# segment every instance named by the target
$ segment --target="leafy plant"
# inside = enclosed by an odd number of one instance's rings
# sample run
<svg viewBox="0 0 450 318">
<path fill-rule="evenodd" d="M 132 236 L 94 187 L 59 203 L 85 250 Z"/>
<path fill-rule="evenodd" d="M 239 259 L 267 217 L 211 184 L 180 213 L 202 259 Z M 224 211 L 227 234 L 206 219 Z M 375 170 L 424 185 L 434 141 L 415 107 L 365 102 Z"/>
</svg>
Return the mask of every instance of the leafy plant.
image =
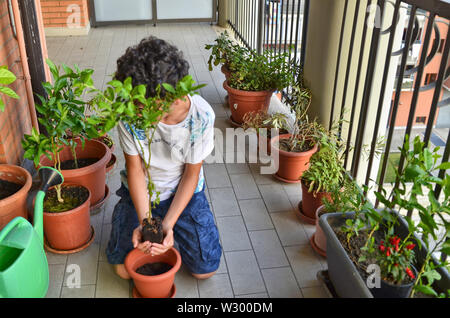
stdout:
<svg viewBox="0 0 450 318">
<path fill-rule="evenodd" d="M 251 53 L 247 54 L 245 49 L 241 54 L 237 54 L 241 51 L 237 51 L 232 54 L 233 69 L 229 81 L 229 86 L 235 89 L 246 91 L 257 91 L 276 90 L 280 91 L 289 86 L 293 82 L 293 77 L 288 60 L 288 53 L 285 53 L 274 56 L 269 51 L 265 51 L 261 54 L 259 54 L 255 51 L 248 51 Z"/>
<path fill-rule="evenodd" d="M 151 198 L 154 192 L 157 196 L 153 203 L 155 205 L 159 204 L 159 192 L 155 192 L 156 188 L 150 174 L 151 150 L 152 141 L 158 124 L 163 116 L 170 110 L 170 106 L 178 99 L 184 99 L 188 95 L 192 95 L 204 85 L 193 86 L 195 83 L 190 74 L 178 82 L 175 88 L 166 82 L 157 87 L 155 96 L 147 97 L 147 90 L 145 85 L 139 85 L 133 86 L 131 77 L 129 77 L 122 82 L 115 79 L 109 82 L 106 89 L 102 92 L 98 91 L 96 96 L 92 102 L 95 109 L 97 123 L 101 129 L 101 134 L 107 133 L 121 121 L 130 127 L 132 134 L 136 136 L 139 130 L 145 134 L 146 140 L 141 141 L 138 137 L 138 142 L 141 152 L 144 153 L 144 147 L 147 147 L 149 155 L 148 159 L 143 158 L 144 163 L 144 167 L 147 172 L 147 189 Z M 151 202 L 149 201 L 148 214 L 151 219 Z"/>
<path fill-rule="evenodd" d="M 284 101 L 290 108 L 291 112 L 294 116 L 294 122 L 290 138 L 281 141 L 281 145 L 285 147 L 288 152 L 303 152 L 312 149 L 314 146 L 322 137 L 326 132 L 323 126 L 319 124 L 316 120 L 311 121 L 308 116 L 308 111 L 311 104 L 312 94 L 310 89 L 305 86 L 303 79 L 303 73 L 301 67 L 297 64 L 293 63 L 291 67 L 295 80 L 289 91 L 285 96 Z"/>
<path fill-rule="evenodd" d="M 408 276 L 410 280 L 415 280 L 415 275 L 411 268 L 411 265 L 415 257 L 414 249 L 415 245 L 410 241 L 403 241 L 397 236 L 390 233 L 386 233 L 384 239 L 380 241 L 380 242 L 376 249 L 375 256 L 377 263 L 380 267 L 381 275 L 383 279 L 392 283 L 393 284 L 401 284 Z"/>
<path fill-rule="evenodd" d="M 261 110 L 256 112 L 254 111 L 246 113 L 243 117 L 243 123 L 242 127 L 244 130 L 251 129 L 255 129 L 258 134 L 262 133 L 270 137 L 271 129 L 283 130 L 287 130 L 287 115 L 280 113 L 269 114 L 265 111 Z"/>
<path fill-rule="evenodd" d="M 341 188 L 343 184 L 345 171 L 341 163 L 338 150 L 335 144 L 328 142 L 326 137 L 324 136 L 321 141 L 320 150 L 311 156 L 309 168 L 302 174 L 302 181 L 309 190 L 307 191 L 315 194 L 319 192 L 329 192 L 334 189 Z"/>
<path fill-rule="evenodd" d="M 205 45 L 205 50 L 211 50 L 211 54 L 208 61 L 209 70 L 212 71 L 214 66 L 219 66 L 217 65 L 222 64 L 230 70 L 230 61 L 233 51 L 237 49 L 238 45 L 234 43 L 230 38 L 227 31 L 225 31 L 215 40 L 215 44 L 211 44 Z"/>
<path fill-rule="evenodd" d="M 0 94 L 2 94 L 8 96 L 12 98 L 19 99 L 19 97 L 16 92 L 7 86 L 8 85 L 12 84 L 16 79 L 16 77 L 12 72 L 8 70 L 7 66 L 0 66 Z M 4 112 L 5 105 L 0 95 L 0 111 Z"/>
<path fill-rule="evenodd" d="M 87 104 L 82 99 L 83 94 L 94 89 L 91 76 L 93 72 L 91 69 L 81 70 L 77 67 L 72 69 L 65 65 L 61 65 L 65 74 L 60 74 L 60 69 L 48 59 L 46 60 L 54 79 L 54 84 L 47 82 L 42 84 L 48 96 L 47 98 L 37 95 L 42 103 L 35 105 L 37 111 L 42 115 L 38 120 L 45 129 L 48 135 L 40 134 L 34 127 L 30 135 L 24 135 L 22 142 L 23 149 L 25 150 L 24 157 L 33 161 L 37 167 L 43 154 L 54 163 L 54 168 L 61 171 L 61 162 L 59 154 L 65 146 L 71 146 L 73 157 L 76 165 L 77 160 L 74 148 L 78 145 L 73 139 L 69 139 L 67 133 L 69 131 L 77 133 L 84 137 L 81 131 L 90 132 L 93 137 L 97 137 L 98 133 L 94 127 L 89 125 L 84 112 Z M 58 201 L 63 202 L 61 195 L 61 184 L 56 189 Z M 84 146 L 84 140 L 82 137 L 82 142 Z"/>
<path fill-rule="evenodd" d="M 442 267 L 447 267 L 449 263 L 445 261 L 438 261 L 432 256 L 438 252 L 446 254 L 450 253 L 449 215 L 450 211 L 450 176 L 447 172 L 443 178 L 436 177 L 436 172 L 450 170 L 450 163 L 446 162 L 438 164 L 438 160 L 442 157 L 438 154 L 439 146 L 432 150 L 427 148 L 417 135 L 413 142 L 413 148 L 411 149 L 408 135 L 404 145 L 400 150 L 405 159 L 405 165 L 402 171 L 396 171 L 398 186 L 393 188 L 389 195 L 384 188 L 374 194 L 384 207 L 378 211 L 372 207 L 368 207 L 367 212 L 359 214 L 359 220 L 370 230 L 365 246 L 361 249 L 364 253 L 363 257 L 378 254 L 374 234 L 382 229 L 391 237 L 395 235 L 395 227 L 398 223 L 397 216 L 391 212 L 396 209 L 401 215 L 408 212 L 403 218 L 408 222 L 408 234 L 403 240 L 403 246 L 414 244 L 420 249 L 426 248 L 427 252 L 424 260 L 418 271 L 410 298 L 417 292 L 440 297 L 445 295 L 434 290 L 433 282 L 442 278 L 436 269 Z M 443 199 L 435 198 L 434 186 L 441 186 Z M 404 267 L 410 267 L 414 261 L 408 258 L 409 262 L 405 262 Z M 418 222 L 414 221 L 412 217 L 415 213 L 418 217 Z"/>
</svg>

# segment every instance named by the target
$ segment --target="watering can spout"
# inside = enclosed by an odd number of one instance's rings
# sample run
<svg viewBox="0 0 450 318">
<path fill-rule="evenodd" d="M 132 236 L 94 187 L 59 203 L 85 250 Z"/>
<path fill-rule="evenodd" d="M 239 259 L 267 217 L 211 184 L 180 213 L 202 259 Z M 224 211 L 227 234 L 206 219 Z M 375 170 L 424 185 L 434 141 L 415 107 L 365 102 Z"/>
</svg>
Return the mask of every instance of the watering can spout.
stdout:
<svg viewBox="0 0 450 318">
<path fill-rule="evenodd" d="M 38 171 L 40 178 L 41 182 L 39 188 L 35 201 L 34 214 L 34 228 L 36 232 L 43 243 L 43 204 L 46 192 L 50 187 L 58 185 L 63 183 L 64 179 L 61 173 L 57 170 L 53 168 L 49 167 L 41 167 Z"/>
</svg>

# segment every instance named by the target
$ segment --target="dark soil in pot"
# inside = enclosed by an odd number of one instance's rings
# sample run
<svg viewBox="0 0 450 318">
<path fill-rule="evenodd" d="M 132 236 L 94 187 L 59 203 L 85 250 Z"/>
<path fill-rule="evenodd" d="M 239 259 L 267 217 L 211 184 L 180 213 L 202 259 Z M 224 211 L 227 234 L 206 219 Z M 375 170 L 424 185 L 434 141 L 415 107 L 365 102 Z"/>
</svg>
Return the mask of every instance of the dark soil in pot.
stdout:
<svg viewBox="0 0 450 318">
<path fill-rule="evenodd" d="M 99 161 L 99 158 L 85 158 L 81 159 L 77 159 L 78 168 L 77 165 L 76 167 L 75 160 L 68 160 L 61 162 L 61 170 L 70 170 L 77 169 L 89 166 Z"/>
<path fill-rule="evenodd" d="M 172 267 L 172 266 L 166 263 L 162 262 L 158 262 L 156 263 L 148 263 L 141 266 L 136 270 L 136 273 L 147 276 L 154 276 L 162 274 L 169 271 Z"/>
<path fill-rule="evenodd" d="M 44 202 L 44 212 L 54 213 L 63 212 L 71 210 L 79 206 L 85 202 L 89 198 L 89 193 L 87 189 L 83 187 L 63 187 L 61 190 L 61 195 L 63 199 L 62 203 L 58 201 L 57 194 L 55 188 L 48 190 Z"/>
<path fill-rule="evenodd" d="M 23 186 L 23 184 L 19 184 L 12 182 L 0 179 L 0 200 L 4 199 L 12 195 L 20 190 Z"/>
<path fill-rule="evenodd" d="M 156 217 L 157 218 L 152 218 L 149 220 L 148 218 L 143 220 L 142 237 L 143 241 L 149 241 L 149 242 L 161 244 L 163 240 L 164 237 L 162 227 L 162 221 L 160 218 Z"/>
<path fill-rule="evenodd" d="M 375 259 L 368 258 L 364 261 L 360 262 L 359 258 L 362 254 L 361 248 L 363 248 L 367 240 L 369 235 L 368 231 L 360 231 L 357 236 L 353 235 L 347 243 L 346 233 L 339 230 L 335 232 L 337 237 L 350 258 L 355 265 L 364 281 L 366 281 L 369 275 L 366 270 L 370 264 L 377 264 Z M 407 276 L 406 275 L 406 279 L 400 284 L 403 285 L 409 284 L 414 281 Z M 381 239 L 378 234 L 378 232 L 374 233 L 375 242 L 379 242 Z M 392 284 L 389 280 L 381 280 L 387 283 Z"/>
</svg>

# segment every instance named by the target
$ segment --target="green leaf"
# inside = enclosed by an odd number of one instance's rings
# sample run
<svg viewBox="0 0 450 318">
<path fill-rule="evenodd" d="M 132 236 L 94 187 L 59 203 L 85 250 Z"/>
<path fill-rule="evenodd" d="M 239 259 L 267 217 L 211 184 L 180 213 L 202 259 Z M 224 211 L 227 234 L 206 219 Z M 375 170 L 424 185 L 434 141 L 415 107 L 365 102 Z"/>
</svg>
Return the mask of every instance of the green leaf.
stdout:
<svg viewBox="0 0 450 318">
<path fill-rule="evenodd" d="M 162 83 L 163 88 L 167 91 L 173 94 L 177 93 L 176 92 L 172 85 L 171 85 L 167 83 Z"/>
<path fill-rule="evenodd" d="M 438 296 L 438 295 L 434 289 L 432 287 L 424 285 L 418 285 L 414 288 L 416 288 L 416 290 L 424 294 L 429 295 Z"/>
<path fill-rule="evenodd" d="M 450 162 L 443 162 L 445 163 L 441 163 L 437 168 L 439 170 L 446 170 L 450 169 Z"/>
<path fill-rule="evenodd" d="M 8 87 L 0 86 L 0 93 L 2 93 L 12 98 L 18 99 L 20 98 L 12 89 Z"/>
<path fill-rule="evenodd" d="M 16 80 L 16 77 L 12 72 L 5 68 L 0 68 L 0 84 L 8 85 L 12 83 Z"/>
</svg>

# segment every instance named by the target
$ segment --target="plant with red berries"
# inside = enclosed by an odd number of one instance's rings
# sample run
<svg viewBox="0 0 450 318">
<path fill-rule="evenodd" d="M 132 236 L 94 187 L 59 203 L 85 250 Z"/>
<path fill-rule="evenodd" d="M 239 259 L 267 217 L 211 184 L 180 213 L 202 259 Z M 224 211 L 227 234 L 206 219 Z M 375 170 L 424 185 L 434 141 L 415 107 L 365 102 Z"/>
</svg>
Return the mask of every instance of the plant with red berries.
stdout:
<svg viewBox="0 0 450 318">
<path fill-rule="evenodd" d="M 407 240 L 402 242 L 401 238 L 396 235 L 390 234 L 386 234 L 383 241 L 382 239 L 378 245 L 378 248 L 374 251 L 377 263 L 380 267 L 382 279 L 393 284 L 400 284 L 404 283 L 408 280 L 413 281 L 416 277 L 416 276 L 412 268 L 412 264 L 415 257 L 414 252 L 415 244 Z"/>
</svg>

